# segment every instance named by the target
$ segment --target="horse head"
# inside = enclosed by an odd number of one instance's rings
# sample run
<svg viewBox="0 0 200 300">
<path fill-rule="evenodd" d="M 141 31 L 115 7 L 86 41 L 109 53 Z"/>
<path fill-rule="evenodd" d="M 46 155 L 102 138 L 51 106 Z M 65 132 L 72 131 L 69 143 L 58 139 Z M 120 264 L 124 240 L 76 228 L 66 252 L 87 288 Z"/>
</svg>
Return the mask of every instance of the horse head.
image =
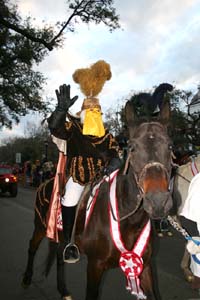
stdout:
<svg viewBox="0 0 200 300">
<path fill-rule="evenodd" d="M 129 172 L 132 172 L 143 200 L 143 208 L 148 213 L 151 218 L 162 218 L 167 215 L 172 205 L 172 199 L 170 189 L 170 181 L 172 153 L 172 143 L 167 132 L 167 125 L 170 114 L 169 102 L 165 101 L 162 106 L 159 116 L 150 120 L 138 119 L 134 111 L 133 102 L 127 101 L 125 108 L 125 113 L 129 135 L 129 139 L 128 143 L 129 147 L 129 153 L 128 157 L 129 161 Z"/>
</svg>

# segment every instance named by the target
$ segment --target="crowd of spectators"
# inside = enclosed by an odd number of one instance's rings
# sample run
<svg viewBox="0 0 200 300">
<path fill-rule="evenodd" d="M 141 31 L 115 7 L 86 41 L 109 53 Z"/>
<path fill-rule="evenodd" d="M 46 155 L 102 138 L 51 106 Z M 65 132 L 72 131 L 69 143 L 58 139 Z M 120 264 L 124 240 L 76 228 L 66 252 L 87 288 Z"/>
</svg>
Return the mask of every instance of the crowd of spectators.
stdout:
<svg viewBox="0 0 200 300">
<path fill-rule="evenodd" d="M 21 165 L 17 164 L 12 167 L 15 169 L 15 173 L 18 174 L 19 179 L 25 187 L 30 187 L 28 186 L 37 187 L 42 183 L 51 178 L 55 175 L 56 167 L 56 165 L 51 161 L 46 161 L 40 162 L 40 160 L 37 160 L 33 162 L 29 160 L 25 162 L 25 163 Z"/>
</svg>

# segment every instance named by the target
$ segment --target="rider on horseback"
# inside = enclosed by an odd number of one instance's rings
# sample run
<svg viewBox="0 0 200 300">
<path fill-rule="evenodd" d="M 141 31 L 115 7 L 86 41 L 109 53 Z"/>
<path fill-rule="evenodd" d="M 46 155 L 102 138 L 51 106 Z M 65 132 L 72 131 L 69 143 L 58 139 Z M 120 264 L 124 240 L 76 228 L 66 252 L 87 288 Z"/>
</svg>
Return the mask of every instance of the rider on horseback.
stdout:
<svg viewBox="0 0 200 300">
<path fill-rule="evenodd" d="M 66 245 L 63 255 L 65 262 L 73 263 L 79 259 L 79 252 L 76 246 L 70 242 L 75 218 L 76 208 L 85 185 L 93 180 L 98 171 L 103 169 L 108 174 L 120 167 L 121 161 L 118 156 L 117 147 L 117 143 L 111 134 L 104 127 L 101 115 L 101 107 L 97 98 L 95 98 L 101 90 L 106 80 L 111 78 L 110 66 L 104 61 L 98 61 L 89 68 L 76 70 L 73 76 L 74 81 L 80 84 L 81 90 L 86 96 L 82 105 L 81 110 L 76 117 L 72 116 L 67 110 L 74 104 L 78 97 L 70 98 L 70 85 L 63 85 L 55 92 L 58 100 L 58 104 L 55 110 L 48 119 L 49 128 L 53 137 L 67 141 L 67 162 L 66 169 L 68 180 L 66 184 L 64 194 L 61 199 L 62 216 L 63 226 L 63 233 Z M 66 115 L 68 120 L 66 122 Z"/>
</svg>

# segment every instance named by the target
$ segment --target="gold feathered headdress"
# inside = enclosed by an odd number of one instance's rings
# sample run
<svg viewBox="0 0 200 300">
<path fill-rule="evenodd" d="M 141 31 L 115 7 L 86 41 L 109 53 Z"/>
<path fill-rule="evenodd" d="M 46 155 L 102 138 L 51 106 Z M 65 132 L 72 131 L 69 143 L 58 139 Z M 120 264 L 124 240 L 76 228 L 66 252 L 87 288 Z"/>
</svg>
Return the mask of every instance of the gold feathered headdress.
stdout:
<svg viewBox="0 0 200 300">
<path fill-rule="evenodd" d="M 80 88 L 82 92 L 86 97 L 83 102 L 81 110 L 83 110 L 89 108 L 97 108 L 101 110 L 101 105 L 100 107 L 99 101 L 96 97 L 101 91 L 104 85 L 106 80 L 110 80 L 111 76 L 112 76 L 110 68 L 110 65 L 103 60 L 99 60 L 90 67 L 91 68 L 78 69 L 74 72 L 73 77 L 74 81 L 80 85 Z"/>
</svg>

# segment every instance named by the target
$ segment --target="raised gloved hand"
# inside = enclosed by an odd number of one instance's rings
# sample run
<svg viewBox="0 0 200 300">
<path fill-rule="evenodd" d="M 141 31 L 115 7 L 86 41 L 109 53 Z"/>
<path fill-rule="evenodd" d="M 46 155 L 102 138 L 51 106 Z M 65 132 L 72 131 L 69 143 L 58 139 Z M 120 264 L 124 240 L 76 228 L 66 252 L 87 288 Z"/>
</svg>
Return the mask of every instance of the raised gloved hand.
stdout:
<svg viewBox="0 0 200 300">
<path fill-rule="evenodd" d="M 59 90 L 55 90 L 55 91 L 57 98 L 58 102 L 57 109 L 58 111 L 62 111 L 66 113 L 68 111 L 69 107 L 71 107 L 75 102 L 78 98 L 78 96 L 76 96 L 71 99 L 70 96 L 70 85 L 69 85 L 64 84 L 59 87 Z"/>
<path fill-rule="evenodd" d="M 195 241 L 196 239 L 199 244 L 198 246 L 196 243 L 195 244 L 193 240 L 189 240 L 187 243 L 186 247 L 189 253 L 193 255 L 200 253 L 200 244 L 199 237 L 192 237 Z"/>
</svg>

